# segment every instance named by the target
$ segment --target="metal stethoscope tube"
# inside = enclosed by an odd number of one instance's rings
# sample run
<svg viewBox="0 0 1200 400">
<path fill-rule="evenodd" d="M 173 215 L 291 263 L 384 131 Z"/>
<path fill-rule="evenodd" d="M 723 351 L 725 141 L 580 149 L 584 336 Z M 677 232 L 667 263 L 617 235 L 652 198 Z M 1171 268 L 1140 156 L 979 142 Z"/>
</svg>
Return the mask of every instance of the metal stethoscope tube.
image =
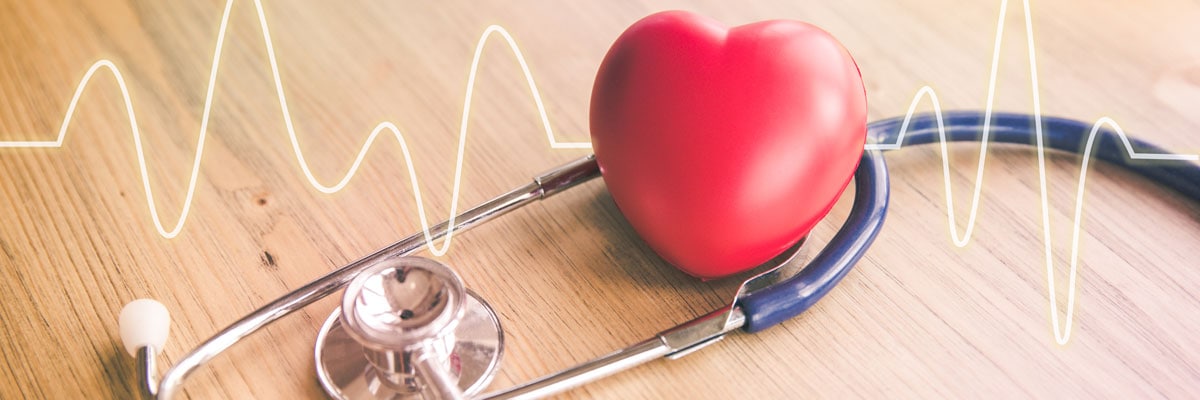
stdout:
<svg viewBox="0 0 1200 400">
<path fill-rule="evenodd" d="M 218 333 L 185 356 L 164 374 L 160 383 L 154 384 L 152 362 L 139 361 L 139 374 L 147 384 L 142 389 L 145 393 L 159 399 L 171 399 L 177 394 L 186 378 L 198 368 L 246 337 L 280 318 L 284 317 L 342 289 L 359 273 L 370 266 L 390 258 L 408 256 L 425 247 L 428 242 L 423 233 L 416 233 L 355 261 L 313 281 L 254 311 Z M 537 178 L 533 182 L 490 200 L 457 216 L 453 228 L 455 232 L 463 232 L 522 206 L 547 197 L 597 176 L 599 172 L 593 157 L 589 156 L 563 166 Z M 448 220 L 429 228 L 430 239 L 435 240 L 443 237 L 451 230 Z M 154 357 L 139 357 L 151 361 Z"/>
</svg>

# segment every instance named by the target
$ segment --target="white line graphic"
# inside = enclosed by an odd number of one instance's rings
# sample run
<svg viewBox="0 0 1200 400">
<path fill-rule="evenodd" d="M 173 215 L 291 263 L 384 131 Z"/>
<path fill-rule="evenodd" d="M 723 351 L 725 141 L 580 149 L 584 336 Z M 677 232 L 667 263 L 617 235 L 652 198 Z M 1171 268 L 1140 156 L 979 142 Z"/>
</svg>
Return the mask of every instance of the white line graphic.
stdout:
<svg viewBox="0 0 1200 400">
<path fill-rule="evenodd" d="M 55 141 L 14 141 L 0 142 L 0 148 L 32 148 L 61 147 L 80 97 L 97 71 L 104 69 L 111 72 L 120 88 L 128 115 L 149 211 L 158 233 L 166 238 L 173 238 L 179 234 L 190 213 L 206 139 L 214 91 L 230 14 L 234 0 L 228 0 L 220 24 L 205 101 L 195 156 L 182 211 L 174 227 L 168 230 L 161 220 L 148 175 L 141 134 L 126 82 L 119 70 L 111 61 L 104 59 L 95 62 L 80 81 L 70 102 Z M 283 118 L 298 163 L 309 183 L 321 192 L 332 193 L 339 191 L 353 178 L 376 139 L 384 132 L 391 133 L 401 146 L 418 210 L 419 219 L 430 250 L 434 255 L 445 255 L 452 241 L 453 229 L 449 230 L 440 247 L 435 246 L 430 233 L 428 220 L 409 148 L 400 130 L 394 123 L 387 121 L 379 123 L 371 132 L 345 175 L 333 186 L 320 183 L 313 174 L 301 150 L 284 91 L 266 17 L 260 0 L 254 0 Z M 588 149 L 592 145 L 587 142 L 560 142 L 555 137 L 542 100 L 526 61 L 512 36 L 500 26 L 492 25 L 483 32 L 476 46 L 468 78 L 460 128 L 450 208 L 449 225 L 453 227 L 457 213 L 470 110 L 478 67 L 487 40 L 495 33 L 504 39 L 519 63 L 537 108 L 550 146 L 555 149 Z"/>
</svg>

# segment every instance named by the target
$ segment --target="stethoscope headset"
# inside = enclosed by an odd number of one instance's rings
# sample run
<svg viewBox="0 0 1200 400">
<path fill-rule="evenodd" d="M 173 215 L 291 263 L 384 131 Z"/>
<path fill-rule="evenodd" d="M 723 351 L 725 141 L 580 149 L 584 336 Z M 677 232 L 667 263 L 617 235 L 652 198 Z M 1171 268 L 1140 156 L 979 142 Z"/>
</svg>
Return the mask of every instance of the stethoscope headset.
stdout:
<svg viewBox="0 0 1200 400">
<path fill-rule="evenodd" d="M 665 331 L 645 341 L 585 363 L 512 388 L 479 396 L 496 372 L 502 352 L 503 336 L 498 318 L 487 303 L 465 288 L 455 271 L 434 260 L 411 256 L 451 230 L 463 232 L 522 206 L 541 200 L 600 175 L 593 156 L 562 165 L 524 185 L 458 215 L 453 226 L 446 222 L 431 227 L 429 238 L 419 232 L 336 270 L 246 315 L 185 355 L 157 381 L 155 359 L 165 342 L 168 320 L 164 306 L 151 300 L 137 300 L 121 311 L 121 330 L 127 349 L 137 355 L 142 392 L 149 397 L 172 398 L 192 372 L 238 342 L 275 321 L 345 288 L 341 306 L 330 315 L 319 332 L 314 352 L 319 381 L 334 398 L 359 398 L 419 396 L 437 398 L 474 397 L 492 399 L 542 397 L 660 358 L 681 358 L 738 330 L 753 334 L 799 315 L 832 290 L 865 253 L 882 228 L 888 208 L 889 184 L 887 166 L 879 150 L 866 150 L 854 174 L 854 199 L 847 219 L 825 247 L 803 266 L 803 240 L 760 268 L 763 272 L 745 281 L 729 305 Z M 1090 156 L 1125 169 L 1195 201 L 1200 201 L 1200 164 L 1136 159 L 1135 154 L 1170 154 L 1163 149 L 1109 129 L 1070 119 L 1019 114 L 960 111 L 881 120 L 867 125 L 870 143 L 895 143 L 906 147 L 950 141 L 979 141 L 985 122 L 990 120 L 990 140 L 1001 143 L 1039 146 L 1064 152 Z"/>
</svg>

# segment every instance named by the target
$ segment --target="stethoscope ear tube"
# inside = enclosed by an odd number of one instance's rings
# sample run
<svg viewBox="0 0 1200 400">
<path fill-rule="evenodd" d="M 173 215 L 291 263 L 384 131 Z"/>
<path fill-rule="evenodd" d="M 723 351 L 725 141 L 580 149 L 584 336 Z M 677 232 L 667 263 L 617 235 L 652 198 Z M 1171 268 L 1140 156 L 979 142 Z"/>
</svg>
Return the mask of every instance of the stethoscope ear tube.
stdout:
<svg viewBox="0 0 1200 400">
<path fill-rule="evenodd" d="M 1195 164 L 1195 155 L 1176 154 L 1148 142 L 1127 136 L 1115 130 L 1108 124 L 1090 124 L 1083 121 L 1059 117 L 1041 116 L 1042 136 L 1046 148 L 1098 159 L 1144 177 L 1157 184 L 1171 189 L 1193 200 L 1200 200 L 1200 165 Z M 941 113 L 946 141 L 968 141 L 979 142 L 986 122 L 991 122 L 988 141 L 993 142 L 1036 146 L 1038 116 L 1016 113 L 992 113 L 989 121 L 985 112 L 960 110 Z M 898 117 L 877 121 L 868 125 L 868 137 L 876 143 L 892 143 L 906 146 L 938 143 L 941 139 L 936 114 L 926 113 L 911 116 L 907 127 L 903 127 L 904 117 Z M 902 128 L 906 128 L 904 138 L 897 137 Z"/>
<path fill-rule="evenodd" d="M 805 268 L 792 278 L 766 288 L 752 292 L 741 298 L 737 303 L 745 314 L 746 320 L 742 330 L 754 333 L 789 319 L 805 311 L 831 290 L 852 268 L 864 254 L 882 228 L 887 211 L 889 198 L 889 179 L 885 161 L 879 150 L 868 150 L 864 152 L 854 176 L 855 186 L 855 197 L 851 211 L 844 224 L 826 246 Z"/>
</svg>

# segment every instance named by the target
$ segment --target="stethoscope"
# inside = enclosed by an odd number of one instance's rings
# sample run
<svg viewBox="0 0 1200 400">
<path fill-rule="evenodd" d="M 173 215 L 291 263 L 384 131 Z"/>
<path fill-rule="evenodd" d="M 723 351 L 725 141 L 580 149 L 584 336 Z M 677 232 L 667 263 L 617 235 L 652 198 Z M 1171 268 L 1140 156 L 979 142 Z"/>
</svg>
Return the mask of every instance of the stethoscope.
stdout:
<svg viewBox="0 0 1200 400">
<path fill-rule="evenodd" d="M 503 333 L 495 311 L 476 294 L 466 289 L 455 271 L 440 262 L 410 255 L 451 231 L 465 231 L 528 204 L 542 200 L 601 175 L 592 155 L 573 161 L 535 178 L 532 182 L 457 215 L 452 226 L 446 221 L 430 228 L 428 236 L 419 232 L 340 268 L 248 314 L 194 349 L 156 381 L 155 357 L 166 341 L 169 320 L 165 306 L 147 298 L 129 303 L 120 314 L 121 337 L 127 349 L 137 357 L 141 390 L 149 398 L 172 399 L 192 372 L 249 335 L 287 315 L 345 288 L 341 306 L 332 312 L 319 331 L 314 351 L 318 379 L 330 397 L 344 399 L 379 398 L 535 398 L 554 394 L 659 358 L 680 358 L 717 341 L 736 329 L 752 334 L 799 315 L 828 293 L 864 254 L 882 228 L 888 207 L 889 183 L 885 161 L 878 150 L 866 150 L 856 171 L 854 199 L 848 218 L 827 245 L 805 265 L 803 240 L 759 268 L 765 271 L 745 281 L 729 305 L 662 332 L 646 341 L 516 387 L 480 395 L 496 374 L 503 348 Z M 1079 154 L 1089 154 L 1174 190 L 1194 201 L 1200 201 L 1200 165 L 1193 163 L 1163 163 L 1132 158 L 1133 151 L 1167 154 L 1162 148 L 1075 120 L 1019 114 L 990 114 L 991 140 L 996 142 L 1033 145 Z M 949 141 L 978 141 L 988 115 L 974 110 L 881 120 L 867 125 L 868 137 L 872 143 L 897 143 L 898 132 L 905 131 L 904 146 Z M 1044 137 L 1037 141 L 1035 121 L 1040 121 Z"/>
</svg>

